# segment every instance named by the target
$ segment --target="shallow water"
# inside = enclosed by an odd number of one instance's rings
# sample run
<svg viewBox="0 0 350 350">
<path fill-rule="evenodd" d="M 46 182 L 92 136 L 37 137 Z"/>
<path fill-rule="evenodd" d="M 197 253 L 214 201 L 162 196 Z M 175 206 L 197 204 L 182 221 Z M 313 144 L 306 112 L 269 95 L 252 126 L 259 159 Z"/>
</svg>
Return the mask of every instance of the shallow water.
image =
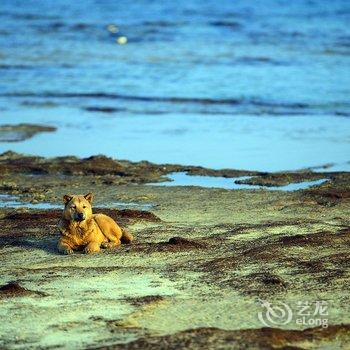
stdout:
<svg viewBox="0 0 350 350">
<path fill-rule="evenodd" d="M 233 178 L 218 177 L 189 175 L 183 172 L 175 172 L 167 175 L 171 180 L 171 181 L 159 183 L 149 184 L 155 186 L 195 186 L 211 188 L 236 189 L 261 189 L 272 190 L 289 191 L 293 191 L 310 188 L 310 187 L 322 184 L 328 181 L 328 179 L 322 179 L 311 181 L 307 181 L 296 183 L 291 183 L 287 185 L 283 186 L 262 186 L 243 184 L 239 184 L 234 181 L 239 180 L 244 180 L 252 177 L 249 176 L 244 176 Z"/>
<path fill-rule="evenodd" d="M 0 151 L 11 150 L 48 156 L 73 154 L 83 156 L 101 153 L 118 158 L 137 160 L 144 159 L 159 163 L 175 163 L 269 171 L 290 170 L 332 163 L 341 164 L 339 170 L 348 170 L 349 153 L 350 79 L 349 69 L 350 57 L 350 7 L 347 0 L 278 2 L 273 0 L 259 1 L 201 1 L 197 0 L 163 1 L 94 1 L 76 2 L 61 0 L 55 2 L 3 0 L 0 14 L 0 85 L 1 123 L 35 122 L 57 126 L 56 134 L 43 134 L 19 143 L 0 143 Z M 126 36 L 128 41 L 124 46 L 115 43 L 119 36 Z"/>
<path fill-rule="evenodd" d="M 20 201 L 18 197 L 16 196 L 1 194 L 0 197 L 0 208 L 21 208 L 23 207 L 33 209 L 55 209 L 62 208 L 62 205 L 60 205 L 49 203 L 44 202 L 38 203 L 34 203 L 24 202 Z"/>
<path fill-rule="evenodd" d="M 20 208 L 41 209 L 45 210 L 50 209 L 61 209 L 63 208 L 61 204 L 57 204 L 45 202 L 32 203 L 26 202 L 21 201 L 17 196 L 0 194 L 0 208 Z M 127 209 L 148 210 L 153 209 L 154 205 L 150 203 L 144 203 L 122 202 L 113 202 L 105 204 L 97 204 L 96 207 L 101 208 L 106 208 Z"/>
</svg>

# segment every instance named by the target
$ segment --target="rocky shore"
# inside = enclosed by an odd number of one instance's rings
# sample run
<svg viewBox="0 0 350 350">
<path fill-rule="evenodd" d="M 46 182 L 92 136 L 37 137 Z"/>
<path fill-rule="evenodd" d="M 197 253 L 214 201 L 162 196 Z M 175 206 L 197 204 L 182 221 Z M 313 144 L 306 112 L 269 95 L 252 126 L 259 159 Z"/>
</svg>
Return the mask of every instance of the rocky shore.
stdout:
<svg viewBox="0 0 350 350">
<path fill-rule="evenodd" d="M 350 172 L 314 172 L 310 170 L 284 173 L 267 173 L 226 169 L 218 170 L 169 164 L 159 165 L 146 162 L 135 163 L 98 156 L 88 158 L 62 157 L 49 159 L 8 152 L 0 155 L 0 193 L 2 197 L 13 196 L 23 203 L 24 208 L 14 208 L 2 205 L 0 209 L 0 292 L 2 325 L 0 331 L 0 348 L 44 348 L 169 349 L 187 348 L 254 349 L 293 349 L 341 348 L 350 342 L 350 313 L 348 293 L 349 278 L 350 208 Z M 71 256 L 59 255 L 56 248 L 58 237 L 56 225 L 61 213 L 61 198 L 64 193 L 84 193 L 95 192 L 95 209 L 111 216 L 135 235 L 136 239 L 132 245 L 94 255 L 75 254 Z M 247 182 L 269 186 L 279 186 L 291 183 L 326 178 L 326 183 L 309 189 L 292 192 L 257 190 L 230 190 L 195 187 L 161 187 L 148 184 L 166 181 L 168 173 L 180 171 L 195 175 L 221 176 L 225 177 L 252 176 Z M 259 318 L 263 299 L 274 305 L 281 303 L 289 305 L 293 314 L 288 323 L 264 324 Z M 311 322 L 309 316 L 303 324 L 297 322 L 299 302 L 314 304 L 321 301 L 327 303 L 327 327 Z M 50 204 L 54 209 L 43 209 L 42 203 Z M 125 203 L 124 209 L 115 204 Z"/>
</svg>

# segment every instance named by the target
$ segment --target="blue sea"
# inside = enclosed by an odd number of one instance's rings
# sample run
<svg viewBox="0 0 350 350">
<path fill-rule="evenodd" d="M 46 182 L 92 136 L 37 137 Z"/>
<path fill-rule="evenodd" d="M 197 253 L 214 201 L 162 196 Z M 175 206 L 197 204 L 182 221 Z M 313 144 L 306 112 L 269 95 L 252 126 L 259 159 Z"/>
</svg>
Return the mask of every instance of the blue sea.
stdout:
<svg viewBox="0 0 350 350">
<path fill-rule="evenodd" d="M 221 1 L 179 0 L 94 1 L 48 0 L 0 0 L 0 124 L 35 123 L 57 126 L 57 132 L 40 134 L 26 141 L 15 143 L 0 143 L 0 152 L 8 150 L 46 156 L 68 155 L 87 156 L 98 154 L 136 161 L 147 160 L 158 163 L 173 163 L 199 165 L 214 168 L 231 168 L 269 171 L 292 170 L 331 164 L 332 170 L 350 170 L 350 0 L 299 0 Z"/>
</svg>

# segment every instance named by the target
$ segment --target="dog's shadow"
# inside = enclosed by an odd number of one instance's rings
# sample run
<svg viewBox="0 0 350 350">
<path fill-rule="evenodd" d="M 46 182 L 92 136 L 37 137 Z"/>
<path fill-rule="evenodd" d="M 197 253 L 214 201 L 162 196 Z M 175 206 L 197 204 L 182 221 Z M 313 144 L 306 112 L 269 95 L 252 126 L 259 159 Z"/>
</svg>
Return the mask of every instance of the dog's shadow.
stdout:
<svg viewBox="0 0 350 350">
<path fill-rule="evenodd" d="M 60 237 L 50 236 L 48 237 L 36 237 L 26 238 L 22 237 L 10 238 L 0 238 L 0 247 L 4 247 L 8 246 L 13 247 L 18 247 L 20 248 L 42 250 L 50 254 L 56 255 L 60 255 L 60 254 L 57 248 L 57 244 Z"/>
</svg>

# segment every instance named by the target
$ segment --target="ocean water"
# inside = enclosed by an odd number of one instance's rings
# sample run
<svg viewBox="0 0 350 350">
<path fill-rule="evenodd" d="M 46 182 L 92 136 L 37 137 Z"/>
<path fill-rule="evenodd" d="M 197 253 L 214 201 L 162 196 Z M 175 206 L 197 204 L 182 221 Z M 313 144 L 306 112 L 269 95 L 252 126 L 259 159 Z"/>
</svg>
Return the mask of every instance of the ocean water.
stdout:
<svg viewBox="0 0 350 350">
<path fill-rule="evenodd" d="M 346 0 L 322 1 L 310 0 L 202 1 L 198 0 L 160 1 L 144 0 L 134 1 L 2 0 L 0 6 L 0 124 L 35 123 L 52 125 L 58 128 L 57 133 L 44 133 L 19 143 L 0 143 L 0 152 L 9 150 L 46 156 L 67 155 L 87 156 L 98 154 L 137 161 L 144 159 L 158 163 L 174 163 L 266 171 L 291 170 L 333 163 L 337 170 L 350 170 L 350 2 Z"/>
<path fill-rule="evenodd" d="M 252 177 L 250 176 L 244 176 L 233 178 L 217 177 L 209 176 L 193 175 L 189 175 L 184 172 L 175 172 L 167 175 L 170 181 L 148 184 L 154 186 L 164 186 L 168 187 L 177 186 L 195 186 L 211 188 L 238 189 L 263 189 L 273 191 L 294 191 L 311 188 L 313 186 L 320 185 L 326 183 L 329 179 L 322 179 L 292 183 L 282 186 L 265 186 L 244 184 L 236 183 L 237 180 L 244 180 Z M 1 201 L 0 204 L 1 207 Z"/>
</svg>

